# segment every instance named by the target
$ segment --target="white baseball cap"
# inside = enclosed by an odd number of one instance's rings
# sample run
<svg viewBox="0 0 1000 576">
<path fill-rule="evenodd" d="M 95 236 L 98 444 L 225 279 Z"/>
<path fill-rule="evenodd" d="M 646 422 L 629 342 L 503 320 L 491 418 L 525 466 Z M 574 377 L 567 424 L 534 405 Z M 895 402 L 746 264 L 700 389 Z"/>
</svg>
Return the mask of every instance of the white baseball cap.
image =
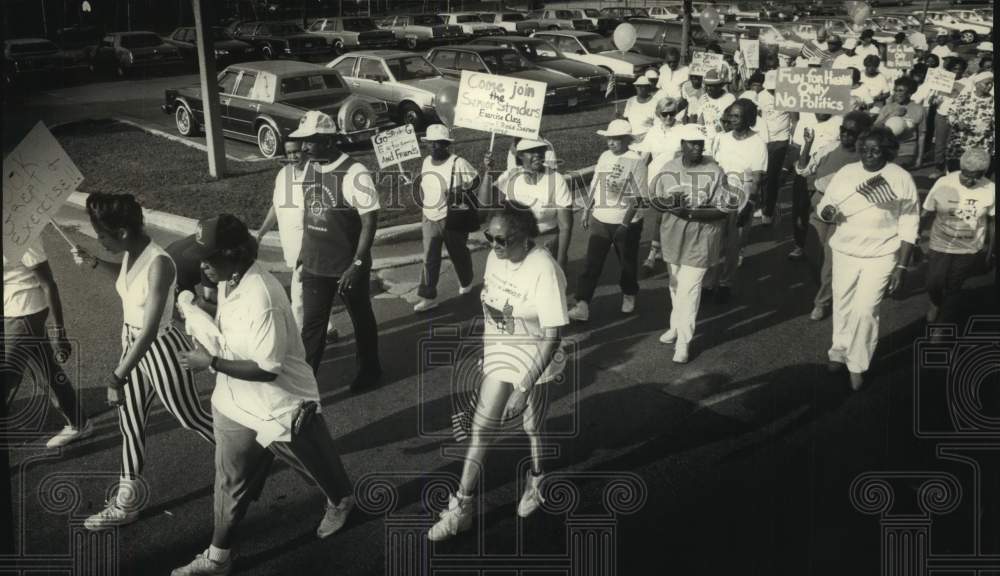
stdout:
<svg viewBox="0 0 1000 576">
<path fill-rule="evenodd" d="M 614 119 L 608 126 L 607 130 L 597 130 L 596 133 L 601 136 L 611 137 L 632 136 L 631 124 L 627 120 L 621 119 Z"/>
<path fill-rule="evenodd" d="M 857 47 L 857 39 L 853 37 L 848 37 L 843 45 L 844 48 L 849 50 Z"/>
<path fill-rule="evenodd" d="M 427 142 L 442 141 L 453 142 L 453 138 L 451 136 L 449 128 L 442 124 L 432 124 L 427 127 L 426 134 L 425 136 L 421 138 L 421 141 Z"/>
<path fill-rule="evenodd" d="M 296 130 L 289 134 L 289 138 L 308 138 L 317 135 L 334 135 L 339 133 L 335 120 L 327 114 L 316 110 L 310 110 L 300 119 L 299 126 Z"/>
<path fill-rule="evenodd" d="M 523 139 L 516 145 L 516 151 L 521 152 L 521 151 L 532 150 L 540 148 L 549 148 L 549 143 L 539 140 L 527 139 Z"/>
<path fill-rule="evenodd" d="M 702 130 L 693 124 L 686 124 L 676 128 L 675 136 L 682 141 L 704 141 L 706 137 Z"/>
<path fill-rule="evenodd" d="M 632 84 L 635 86 L 650 86 L 651 84 L 648 78 L 644 75 L 645 76 L 641 76 Z"/>
<path fill-rule="evenodd" d="M 658 71 L 654 69 L 648 69 L 644 74 L 645 77 L 651 80 L 656 79 L 660 78 L 659 77 Z"/>
</svg>

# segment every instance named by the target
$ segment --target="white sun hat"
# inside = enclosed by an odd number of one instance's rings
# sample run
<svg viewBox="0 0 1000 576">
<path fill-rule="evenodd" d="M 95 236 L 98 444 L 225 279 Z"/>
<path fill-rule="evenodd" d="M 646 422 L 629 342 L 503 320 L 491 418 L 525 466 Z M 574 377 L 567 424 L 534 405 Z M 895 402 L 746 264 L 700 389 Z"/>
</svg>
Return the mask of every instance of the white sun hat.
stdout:
<svg viewBox="0 0 1000 576">
<path fill-rule="evenodd" d="M 601 136 L 611 137 L 632 136 L 631 124 L 627 120 L 621 119 L 614 119 L 608 126 L 607 130 L 597 130 L 596 133 Z"/>
</svg>

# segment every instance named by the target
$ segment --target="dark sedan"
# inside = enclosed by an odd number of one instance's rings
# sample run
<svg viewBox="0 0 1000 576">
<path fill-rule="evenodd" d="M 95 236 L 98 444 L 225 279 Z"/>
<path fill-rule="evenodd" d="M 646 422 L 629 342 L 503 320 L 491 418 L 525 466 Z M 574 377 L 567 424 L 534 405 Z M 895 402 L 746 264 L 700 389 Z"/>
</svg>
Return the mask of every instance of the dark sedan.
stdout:
<svg viewBox="0 0 1000 576">
<path fill-rule="evenodd" d="M 105 35 L 96 49 L 90 66 L 92 71 L 111 70 L 119 77 L 124 77 L 137 70 L 165 69 L 177 66 L 183 61 L 177 48 L 167 43 L 155 33 L 146 31 L 131 31 L 129 32 L 116 32 Z"/>
<path fill-rule="evenodd" d="M 214 59 L 221 65 L 257 59 L 259 55 L 258 51 L 252 44 L 233 38 L 223 27 L 214 27 L 209 29 L 212 35 Z M 197 35 L 194 27 L 180 27 L 173 31 L 167 38 L 167 42 L 178 48 L 183 58 L 188 61 L 197 63 Z"/>
<path fill-rule="evenodd" d="M 18 38 L 4 41 L 3 55 L 4 59 L 4 83 L 9 86 L 17 83 L 27 76 L 36 76 L 41 77 L 53 75 L 61 70 L 63 61 L 58 46 L 46 39 L 32 38 Z"/>
<path fill-rule="evenodd" d="M 347 142 L 367 141 L 376 128 L 391 125 L 386 104 L 379 100 L 352 93 L 338 73 L 317 64 L 288 61 L 262 61 L 230 65 L 218 76 L 221 123 L 224 136 L 257 144 L 261 154 L 269 158 L 282 154 L 284 140 L 297 127 L 302 116 L 309 110 L 320 110 L 335 118 L 342 131 L 341 138 Z M 174 115 L 177 131 L 184 136 L 196 134 L 205 121 L 200 84 L 166 90 L 163 112 Z"/>
<path fill-rule="evenodd" d="M 295 59 L 307 61 L 327 61 L 333 54 L 332 47 L 324 37 L 308 33 L 296 24 L 281 22 L 243 22 L 233 25 L 230 31 L 234 38 L 250 43 L 258 49 L 264 59 Z"/>
<path fill-rule="evenodd" d="M 477 44 L 497 46 L 515 49 L 528 60 L 541 68 L 552 71 L 567 74 L 581 81 L 586 82 L 589 88 L 588 98 L 593 99 L 603 99 L 607 93 L 608 84 L 612 81 L 612 75 L 606 70 L 595 65 L 577 61 L 568 58 L 557 48 L 552 44 L 540 38 L 529 38 L 517 36 L 501 36 L 478 39 L 472 43 Z"/>
<path fill-rule="evenodd" d="M 545 107 L 562 107 L 573 108 L 581 101 L 589 99 L 590 91 L 588 84 L 564 73 L 544 69 L 532 63 L 514 49 L 496 46 L 474 45 L 460 45 L 434 48 L 429 51 L 427 57 L 430 62 L 447 76 L 459 78 L 463 70 L 507 76 L 547 83 Z"/>
</svg>

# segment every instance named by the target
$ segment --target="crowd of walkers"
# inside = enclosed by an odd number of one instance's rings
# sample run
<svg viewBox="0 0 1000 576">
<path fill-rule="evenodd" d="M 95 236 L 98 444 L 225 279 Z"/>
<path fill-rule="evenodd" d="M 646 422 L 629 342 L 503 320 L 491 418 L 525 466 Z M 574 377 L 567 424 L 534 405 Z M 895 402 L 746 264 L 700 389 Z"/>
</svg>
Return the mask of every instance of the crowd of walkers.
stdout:
<svg viewBox="0 0 1000 576">
<path fill-rule="evenodd" d="M 750 227 L 778 221 L 782 189 L 790 189 L 794 245 L 787 258 L 801 261 L 808 238 L 822 245 L 821 278 L 809 318 L 818 322 L 832 314 L 829 368 L 847 372 L 852 389 L 860 389 L 877 345 L 880 301 L 901 288 L 924 234 L 929 323 L 957 322 L 963 283 L 993 257 L 995 190 L 992 179 L 995 153 L 992 46 L 980 45 L 981 57 L 971 63 L 939 42 L 932 51 L 913 47 L 918 57 L 910 69 L 882 70 L 883 51 L 864 33 L 854 46 L 824 35 L 806 45 L 796 63 L 764 57 L 762 70 L 745 70 L 733 61 L 697 76 L 670 50 L 663 68 L 640 78 L 620 117 L 594 135 L 606 141 L 579 211 L 551 141 L 515 139 L 501 172 L 489 155 L 481 161 L 460 156 L 447 125 L 431 124 L 422 139 L 430 150 L 413 185 L 420 198 L 424 254 L 415 313 L 438 307 L 443 248 L 447 248 L 463 295 L 474 291 L 479 276 L 467 245 L 471 234 L 481 234 L 490 247 L 482 277 L 483 365 L 460 484 L 427 537 L 442 541 L 470 527 L 477 510 L 474 496 L 492 432 L 514 416 L 522 417 L 533 463 L 516 512 L 526 518 L 543 503 L 542 435 L 545 405 L 541 390 L 564 369 L 560 332 L 572 322 L 587 322 L 601 272 L 613 248 L 620 270 L 621 314 L 635 312 L 642 273 L 665 262 L 670 290 L 660 342 L 673 348 L 673 363 L 690 362 L 701 300 L 708 295 L 724 303 L 733 293 Z M 136 521 L 145 448 L 145 425 L 154 397 L 182 424 L 215 447 L 214 531 L 209 547 L 174 575 L 229 573 L 237 526 L 262 487 L 275 454 L 322 490 L 328 503 L 316 533 L 323 538 L 341 529 L 353 507 L 352 485 L 322 416 L 318 385 L 335 300 L 340 299 L 353 323 L 357 366 L 351 390 L 370 388 L 382 378 L 377 326 L 369 290 L 379 197 L 369 169 L 336 147 L 337 121 L 322 112 L 309 111 L 288 139 L 288 158 L 275 179 L 273 205 L 256 238 L 237 217 L 225 213 L 201 220 L 196 234 L 169 247 L 159 247 L 144 230 L 141 207 L 131 195 L 90 194 L 86 208 L 101 246 L 123 260 L 112 264 L 77 247 L 73 257 L 100 285 L 113 283 L 124 308 L 120 358 L 105 380 L 108 403 L 117 409 L 123 447 L 119 489 L 106 507 L 85 522 L 93 531 Z M 54 320 L 41 358 L 54 402 L 68 423 L 47 445 L 60 447 L 94 432 L 57 360 L 69 353 L 59 293 L 39 242 L 18 262 L 4 261 L 5 357 L 46 339 L 46 316 Z M 787 112 L 776 106 L 776 66 L 854 68 L 852 109 L 839 115 Z M 292 280 L 290 294 L 257 262 L 258 244 L 275 223 Z M 576 216 L 586 236 L 586 258 L 569 298 L 565 273 Z M 198 306 L 185 313 L 189 326 L 203 313 L 215 335 L 211 343 L 184 335 L 175 308 L 178 292 Z M 945 95 L 925 88 L 927 70 L 941 65 L 956 74 L 958 88 Z M 205 370 L 215 375 L 210 412 L 200 403 L 193 374 Z M 925 193 L 917 188 L 911 171 L 932 165 L 934 185 Z M 647 258 L 639 258 L 643 228 L 654 232 Z"/>
</svg>

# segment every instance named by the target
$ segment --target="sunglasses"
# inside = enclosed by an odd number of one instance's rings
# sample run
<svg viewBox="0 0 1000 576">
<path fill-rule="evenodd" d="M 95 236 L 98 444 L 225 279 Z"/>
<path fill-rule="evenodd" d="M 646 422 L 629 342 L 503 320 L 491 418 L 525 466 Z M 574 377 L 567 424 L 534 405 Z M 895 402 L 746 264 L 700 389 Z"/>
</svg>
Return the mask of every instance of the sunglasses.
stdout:
<svg viewBox="0 0 1000 576">
<path fill-rule="evenodd" d="M 484 232 L 485 239 L 489 244 L 493 246 L 497 246 L 503 248 L 507 247 L 508 243 L 508 237 L 504 236 L 494 236 L 488 232 Z"/>
<path fill-rule="evenodd" d="M 665 111 L 660 113 L 660 116 L 665 118 L 668 117 L 672 117 L 676 116 L 677 112 L 673 111 Z"/>
</svg>

